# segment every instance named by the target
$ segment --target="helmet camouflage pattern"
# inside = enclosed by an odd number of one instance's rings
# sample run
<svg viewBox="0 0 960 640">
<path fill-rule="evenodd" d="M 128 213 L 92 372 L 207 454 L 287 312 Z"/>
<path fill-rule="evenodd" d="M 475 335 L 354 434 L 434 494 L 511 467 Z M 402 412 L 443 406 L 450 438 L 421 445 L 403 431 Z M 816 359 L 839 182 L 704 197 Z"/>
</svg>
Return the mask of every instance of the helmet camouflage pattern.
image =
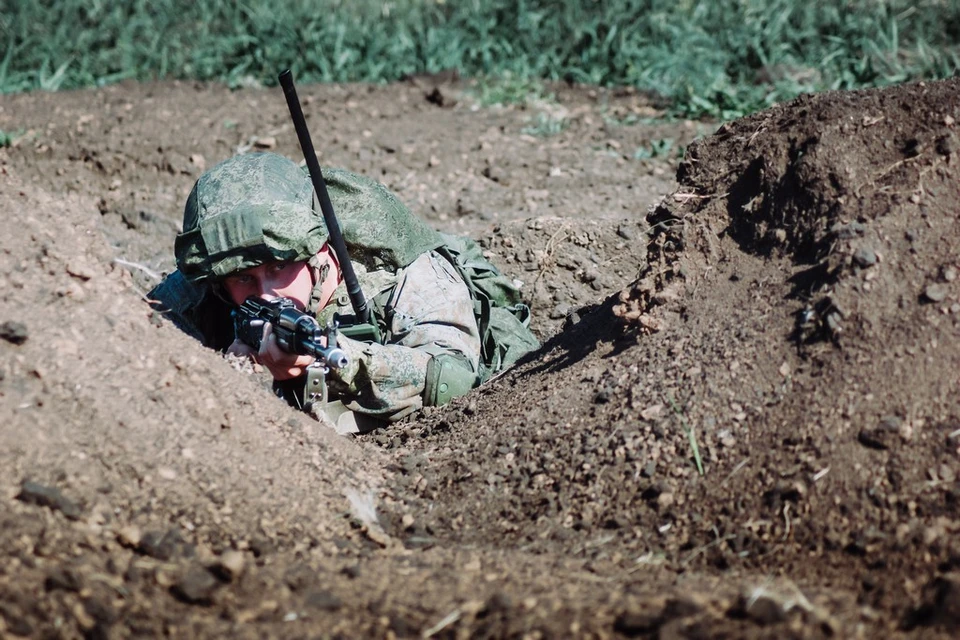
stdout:
<svg viewBox="0 0 960 640">
<path fill-rule="evenodd" d="M 189 281 L 198 282 L 214 279 L 269 262 L 307 260 L 318 252 L 328 237 L 321 215 L 313 212 L 313 189 L 309 176 L 292 161 L 276 154 L 256 153 L 235 156 L 218 164 L 201 176 L 190 193 L 184 211 L 183 230 L 175 240 L 175 252 L 178 268 Z"/>
<path fill-rule="evenodd" d="M 328 237 L 322 213 L 315 208 L 312 183 L 307 172 L 285 157 L 270 153 L 255 153 L 235 156 L 220 163 L 202 175 L 194 186 L 185 206 L 183 229 L 174 242 L 178 268 L 187 279 L 195 283 L 218 279 L 235 272 L 274 261 L 307 261 L 320 250 Z M 363 263 L 369 268 L 399 269 L 405 267 L 423 253 L 435 249 L 444 243 L 443 238 L 412 213 L 384 186 L 370 179 L 339 169 L 324 170 L 325 183 L 352 259 Z"/>
</svg>

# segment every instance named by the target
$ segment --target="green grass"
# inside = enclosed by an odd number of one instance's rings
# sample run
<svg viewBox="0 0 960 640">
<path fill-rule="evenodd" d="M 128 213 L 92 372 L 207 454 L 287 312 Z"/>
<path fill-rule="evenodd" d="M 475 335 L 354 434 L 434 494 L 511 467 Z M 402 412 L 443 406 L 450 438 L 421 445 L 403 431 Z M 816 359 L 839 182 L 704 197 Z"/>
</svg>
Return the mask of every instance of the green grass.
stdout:
<svg viewBox="0 0 960 640">
<path fill-rule="evenodd" d="M 838 0 L 832 4 L 802 0 L 585 0 L 275 0 L 270 3 L 239 3 L 222 0 L 0 0 L 0 92 L 97 86 L 131 78 L 139 80 L 174 78 L 223 81 L 231 86 L 273 85 L 281 69 L 291 66 L 299 82 L 392 81 L 410 74 L 456 68 L 467 78 L 509 78 L 508 87 L 489 88 L 490 96 L 542 91 L 541 80 L 564 80 L 601 85 L 631 86 L 663 96 L 675 116 L 731 118 L 807 92 L 879 86 L 910 80 L 948 77 L 960 70 L 960 0 Z"/>
<path fill-rule="evenodd" d="M 556 135 L 565 130 L 569 125 L 569 121 L 563 117 L 555 116 L 542 112 L 538 113 L 533 124 L 522 129 L 520 133 L 541 137 L 548 137 Z"/>
<path fill-rule="evenodd" d="M 670 138 L 652 140 L 649 146 L 639 147 L 635 152 L 633 156 L 635 160 L 643 160 L 657 158 L 679 158 L 683 156 L 684 151 L 683 147 L 677 145 L 675 140 Z"/>
<path fill-rule="evenodd" d="M 14 133 L 15 132 L 8 132 L 0 129 L 0 148 L 11 146 L 15 140 L 23 135 L 22 131 Z"/>
</svg>

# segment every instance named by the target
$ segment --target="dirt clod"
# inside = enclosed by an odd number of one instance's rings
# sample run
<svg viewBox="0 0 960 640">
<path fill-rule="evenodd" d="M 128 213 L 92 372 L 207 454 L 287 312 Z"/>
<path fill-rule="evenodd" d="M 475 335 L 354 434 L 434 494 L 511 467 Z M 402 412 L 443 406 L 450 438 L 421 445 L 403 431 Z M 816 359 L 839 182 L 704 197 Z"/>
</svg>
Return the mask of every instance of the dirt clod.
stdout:
<svg viewBox="0 0 960 640">
<path fill-rule="evenodd" d="M 211 604 L 214 593 L 221 584 L 208 570 L 202 567 L 194 566 L 187 570 L 171 587 L 171 592 L 179 599 L 189 604 L 195 604 L 206 605 Z"/>
<path fill-rule="evenodd" d="M 61 513 L 70 520 L 79 520 L 83 512 L 78 505 L 64 496 L 59 489 L 26 480 L 21 483 L 20 491 L 15 498 L 25 503 L 48 507 Z"/>
<path fill-rule="evenodd" d="M 0 338 L 16 345 L 20 345 L 27 341 L 28 336 L 27 325 L 21 322 L 11 321 L 5 321 L 0 326 Z"/>
</svg>

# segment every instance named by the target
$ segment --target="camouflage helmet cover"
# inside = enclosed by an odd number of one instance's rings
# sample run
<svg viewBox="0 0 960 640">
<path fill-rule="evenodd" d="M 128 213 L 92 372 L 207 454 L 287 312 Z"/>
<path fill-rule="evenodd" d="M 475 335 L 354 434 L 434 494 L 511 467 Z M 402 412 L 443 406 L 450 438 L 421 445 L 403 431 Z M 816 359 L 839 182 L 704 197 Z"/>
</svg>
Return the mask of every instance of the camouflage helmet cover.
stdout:
<svg viewBox="0 0 960 640">
<path fill-rule="evenodd" d="M 175 254 L 178 268 L 189 281 L 198 283 L 222 277 L 248 268 L 275 261 L 306 261 L 321 249 L 328 236 L 322 217 L 313 207 L 313 188 L 308 175 L 291 160 L 273 153 L 254 153 L 235 156 L 216 165 L 197 180 L 189 196 L 184 211 L 183 230 L 175 239 Z"/>
<path fill-rule="evenodd" d="M 310 174 L 289 159 L 270 153 L 253 153 L 234 157 L 222 162 L 200 177 L 187 200 L 184 215 L 183 232 L 176 237 L 175 250 L 178 269 L 194 285 L 273 261 L 307 261 L 319 251 L 328 238 L 322 213 L 316 210 Z M 352 260 L 361 262 L 369 269 L 396 270 L 405 267 L 422 254 L 444 244 L 444 238 L 411 212 L 400 200 L 380 183 L 345 170 L 332 168 L 324 170 L 324 180 Z"/>
</svg>

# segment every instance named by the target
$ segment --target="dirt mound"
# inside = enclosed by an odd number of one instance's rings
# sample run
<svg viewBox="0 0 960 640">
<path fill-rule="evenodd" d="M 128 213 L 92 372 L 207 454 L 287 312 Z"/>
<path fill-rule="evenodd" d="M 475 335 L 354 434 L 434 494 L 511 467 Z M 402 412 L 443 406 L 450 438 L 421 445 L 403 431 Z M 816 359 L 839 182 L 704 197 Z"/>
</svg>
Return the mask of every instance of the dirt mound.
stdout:
<svg viewBox="0 0 960 640">
<path fill-rule="evenodd" d="M 623 575 L 653 564 L 734 576 L 773 570 L 796 581 L 811 598 L 845 600 L 838 587 L 907 626 L 926 581 L 960 557 L 955 543 L 958 409 L 957 270 L 956 189 L 960 175 L 954 148 L 957 82 L 862 93 L 813 95 L 734 124 L 695 145 L 680 170 L 681 186 L 650 219 L 655 232 L 645 276 L 549 344 L 543 357 L 508 374 L 499 384 L 458 402 L 457 408 L 400 432 L 377 434 L 379 442 L 405 452 L 404 473 L 425 476 L 421 507 L 430 506 L 427 526 L 459 544 L 493 545 L 582 558 L 601 575 Z"/>
<path fill-rule="evenodd" d="M 867 92 L 812 95 L 731 124 L 689 147 L 678 189 L 661 176 L 667 163 L 632 151 L 668 137 L 686 145 L 696 129 L 686 124 L 624 125 L 647 108 L 637 96 L 564 91 L 566 125 L 547 138 L 533 131 L 536 108 L 471 109 L 462 86 L 436 88 L 457 99 L 454 107 L 438 106 L 432 86 L 314 87 L 303 91 L 312 127 L 329 132 L 324 161 L 378 176 L 443 231 L 469 232 L 507 273 L 524 282 L 545 348 L 487 386 L 419 419 L 360 439 L 338 439 L 270 396 L 261 383 L 153 316 L 138 296 L 165 269 L 185 194 L 202 168 L 248 144 L 297 156 L 281 100 L 270 92 L 187 85 L 122 86 L 73 94 L 35 94 L 0 98 L 0 129 L 31 131 L 13 148 L 0 150 L 0 201 L 10 220 L 0 248 L 0 413 L 0 482 L 6 506 L 0 540 L 0 633 L 18 635 L 285 637 L 292 635 L 496 637 L 805 637 L 955 633 L 958 509 L 958 321 L 956 80 Z"/>
</svg>

